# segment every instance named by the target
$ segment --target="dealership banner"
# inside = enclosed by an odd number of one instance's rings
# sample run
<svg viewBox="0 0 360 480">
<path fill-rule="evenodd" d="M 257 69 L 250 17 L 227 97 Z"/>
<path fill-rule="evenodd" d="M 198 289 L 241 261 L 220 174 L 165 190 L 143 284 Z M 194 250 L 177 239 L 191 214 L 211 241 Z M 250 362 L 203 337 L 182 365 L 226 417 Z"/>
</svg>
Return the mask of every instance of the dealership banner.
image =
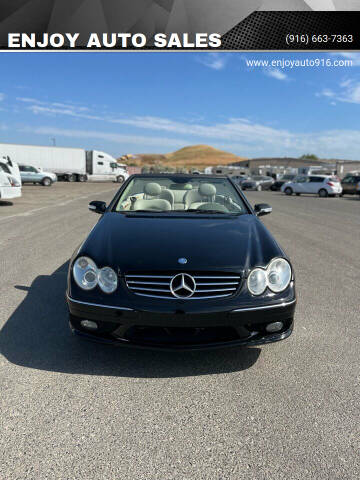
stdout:
<svg viewBox="0 0 360 480">
<path fill-rule="evenodd" d="M 62 49 L 77 50 L 136 50 L 143 49 L 154 50 L 299 50 L 347 50 L 360 49 L 360 37 L 358 30 L 360 19 L 360 0 L 354 0 L 71 0 L 2 0 L 0 6 L 0 48 L 6 50 L 58 50 Z"/>
</svg>

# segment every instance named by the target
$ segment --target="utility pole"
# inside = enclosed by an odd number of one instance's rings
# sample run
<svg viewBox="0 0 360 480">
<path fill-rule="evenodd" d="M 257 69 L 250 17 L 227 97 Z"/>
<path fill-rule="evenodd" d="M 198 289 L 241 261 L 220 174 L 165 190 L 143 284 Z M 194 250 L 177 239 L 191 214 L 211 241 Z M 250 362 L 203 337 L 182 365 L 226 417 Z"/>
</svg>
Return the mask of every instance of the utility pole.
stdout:
<svg viewBox="0 0 360 480">
<path fill-rule="evenodd" d="M 54 146 L 56 146 L 56 138 L 51 138 L 53 145 Z"/>
</svg>

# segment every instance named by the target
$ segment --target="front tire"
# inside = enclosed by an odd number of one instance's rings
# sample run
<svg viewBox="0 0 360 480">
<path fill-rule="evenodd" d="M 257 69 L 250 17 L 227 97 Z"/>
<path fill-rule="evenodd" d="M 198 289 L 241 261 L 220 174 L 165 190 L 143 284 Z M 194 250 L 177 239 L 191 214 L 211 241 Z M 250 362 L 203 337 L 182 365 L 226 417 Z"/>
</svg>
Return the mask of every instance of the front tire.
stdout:
<svg viewBox="0 0 360 480">
<path fill-rule="evenodd" d="M 328 193 L 326 189 L 320 189 L 318 193 L 318 194 L 320 198 L 324 198 L 328 197 Z"/>
<path fill-rule="evenodd" d="M 289 196 L 290 196 L 294 193 L 293 192 L 292 188 L 288 187 L 286 187 L 284 191 L 285 194 Z"/>
<path fill-rule="evenodd" d="M 123 183 L 125 180 L 124 176 L 120 175 L 119 175 L 116 180 L 118 184 L 119 183 Z"/>
<path fill-rule="evenodd" d="M 47 187 L 51 186 L 52 182 L 52 181 L 49 177 L 45 177 L 42 181 L 42 183 L 41 181 L 42 185 Z"/>
</svg>

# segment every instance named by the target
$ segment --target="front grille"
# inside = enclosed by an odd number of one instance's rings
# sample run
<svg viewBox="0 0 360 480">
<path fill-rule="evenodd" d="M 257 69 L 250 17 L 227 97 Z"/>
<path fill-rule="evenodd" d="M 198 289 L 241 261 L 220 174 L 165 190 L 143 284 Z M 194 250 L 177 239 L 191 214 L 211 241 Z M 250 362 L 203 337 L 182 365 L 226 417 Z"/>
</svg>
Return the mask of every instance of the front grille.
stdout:
<svg viewBox="0 0 360 480">
<path fill-rule="evenodd" d="M 126 285 L 133 294 L 147 297 L 171 299 L 182 299 L 186 300 L 207 299 L 221 298 L 228 297 L 235 294 L 240 285 L 241 277 L 238 273 L 210 272 L 142 272 L 137 273 L 131 272 L 125 276 Z M 181 275 L 185 275 L 185 284 L 190 287 L 191 291 L 181 288 Z M 178 296 L 172 292 L 171 288 L 177 288 L 176 292 Z M 194 280 L 193 284 L 189 275 Z M 174 277 L 177 277 L 173 283 Z"/>
</svg>

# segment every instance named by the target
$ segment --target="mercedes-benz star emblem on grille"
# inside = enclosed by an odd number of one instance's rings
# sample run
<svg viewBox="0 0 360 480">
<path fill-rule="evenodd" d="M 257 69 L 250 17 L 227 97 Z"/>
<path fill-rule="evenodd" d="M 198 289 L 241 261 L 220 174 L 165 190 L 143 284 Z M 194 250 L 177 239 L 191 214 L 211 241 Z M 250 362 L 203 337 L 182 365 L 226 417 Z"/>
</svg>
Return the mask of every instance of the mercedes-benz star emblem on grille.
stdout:
<svg viewBox="0 0 360 480">
<path fill-rule="evenodd" d="M 178 298 L 190 298 L 195 292 L 196 288 L 196 284 L 194 278 L 190 275 L 183 273 L 175 275 L 171 280 L 170 285 L 171 294 Z"/>
<path fill-rule="evenodd" d="M 179 258 L 178 261 L 179 264 L 186 264 L 188 260 L 185 258 Z"/>
</svg>

